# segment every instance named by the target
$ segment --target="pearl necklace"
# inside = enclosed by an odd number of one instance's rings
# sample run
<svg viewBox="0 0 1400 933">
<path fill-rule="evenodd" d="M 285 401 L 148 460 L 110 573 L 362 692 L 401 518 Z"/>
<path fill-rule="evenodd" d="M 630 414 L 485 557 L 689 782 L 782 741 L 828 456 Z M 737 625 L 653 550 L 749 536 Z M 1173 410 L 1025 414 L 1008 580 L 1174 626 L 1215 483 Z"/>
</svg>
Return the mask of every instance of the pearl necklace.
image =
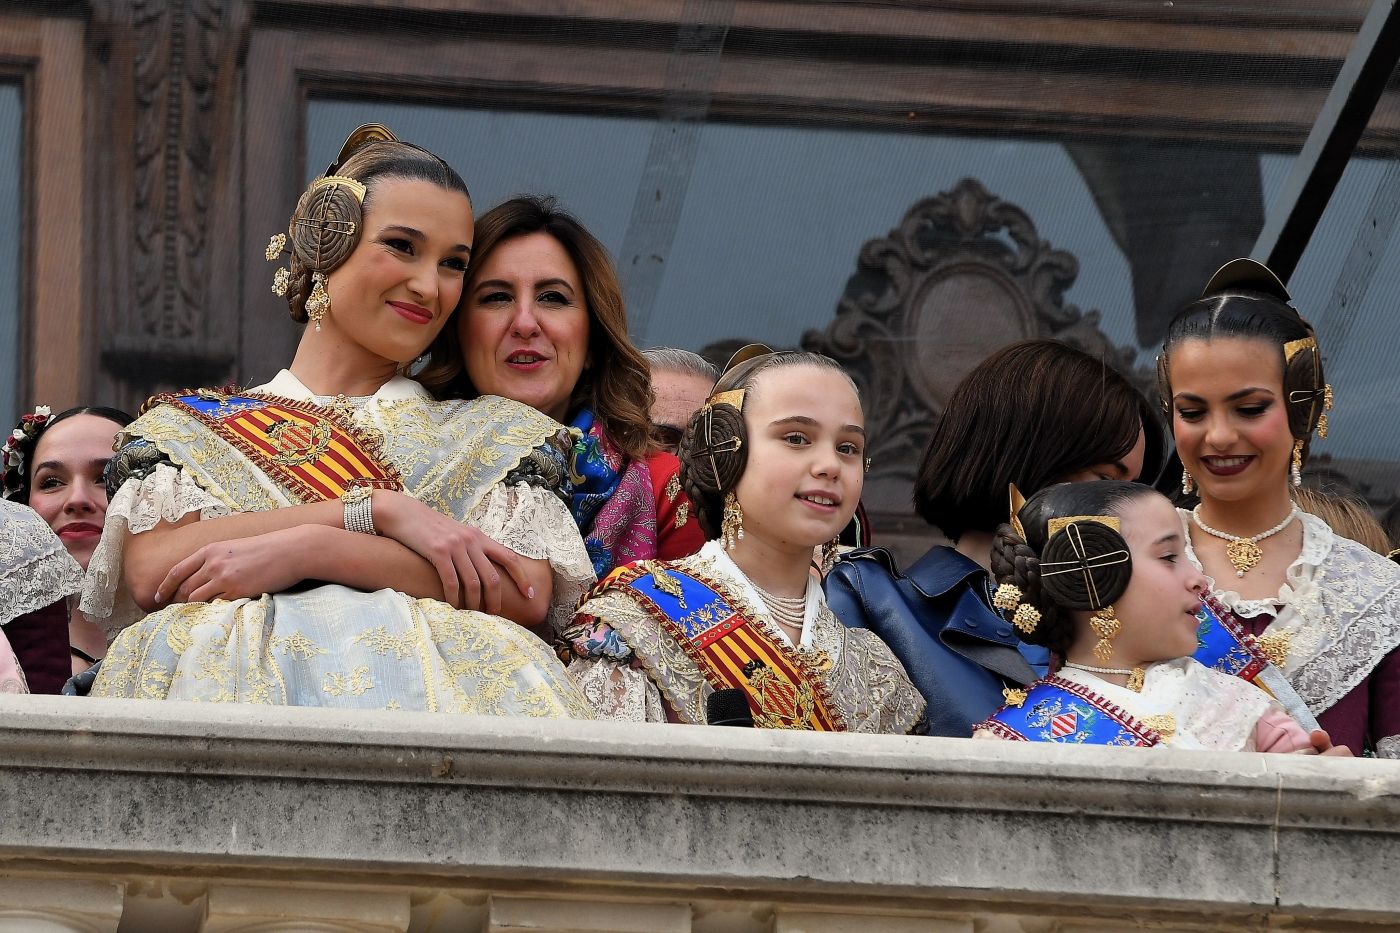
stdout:
<svg viewBox="0 0 1400 933">
<path fill-rule="evenodd" d="M 1230 542 L 1226 549 L 1226 557 L 1236 569 L 1237 577 L 1241 578 L 1250 570 L 1259 564 L 1263 556 L 1263 551 L 1259 546 L 1259 542 L 1281 532 L 1298 516 L 1300 509 L 1295 503 L 1285 518 L 1270 529 L 1252 536 L 1237 536 L 1220 531 L 1206 524 L 1199 515 L 1199 504 L 1191 513 L 1194 521 L 1202 530 L 1213 536 Z"/>
<path fill-rule="evenodd" d="M 1128 679 L 1125 687 L 1135 692 L 1141 692 L 1145 675 L 1144 669 L 1137 667 L 1129 669 L 1098 667 L 1066 661 L 1063 666 L 1073 669 L 1098 674 L 1125 675 Z"/>
<path fill-rule="evenodd" d="M 750 580 L 750 582 L 776 621 L 798 630 L 802 629 L 805 621 L 806 609 L 806 595 L 795 597 L 779 597 L 768 592 Z"/>
</svg>

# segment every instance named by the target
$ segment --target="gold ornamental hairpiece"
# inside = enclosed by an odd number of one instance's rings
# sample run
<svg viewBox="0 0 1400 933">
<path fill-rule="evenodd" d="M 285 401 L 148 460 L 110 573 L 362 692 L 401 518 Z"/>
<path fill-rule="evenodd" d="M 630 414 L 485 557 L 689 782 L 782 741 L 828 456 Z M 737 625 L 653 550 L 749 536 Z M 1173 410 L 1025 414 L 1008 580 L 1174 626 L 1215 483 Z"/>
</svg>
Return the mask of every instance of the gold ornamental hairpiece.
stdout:
<svg viewBox="0 0 1400 933">
<path fill-rule="evenodd" d="M 727 404 L 738 410 L 742 411 L 745 394 L 745 389 L 734 389 L 718 393 L 710 397 L 707 401 L 706 405 L 711 407 L 721 404 Z"/>
<path fill-rule="evenodd" d="M 721 371 L 721 376 L 749 360 L 774 353 L 773 349 L 762 343 L 751 343 L 740 348 L 731 356 Z"/>
<path fill-rule="evenodd" d="M 336 175 L 328 175 L 320 177 L 313 181 L 311 188 L 315 190 L 322 187 L 331 186 L 342 186 L 350 190 L 356 197 L 358 201 L 363 202 L 367 190 L 365 185 L 351 177 Z"/>
<path fill-rule="evenodd" d="M 1050 519 L 1048 523 L 1048 537 L 1052 537 L 1070 525 L 1081 522 L 1093 522 L 1101 524 L 1121 533 L 1121 522 L 1119 518 L 1114 516 L 1078 515 Z"/>
<path fill-rule="evenodd" d="M 1010 515 L 1009 522 L 1017 534 L 1024 541 L 1027 535 L 1019 517 L 1019 512 L 1026 503 L 1026 499 L 1014 483 L 1009 483 L 1009 499 Z"/>
<path fill-rule="evenodd" d="M 1310 335 L 1306 337 L 1286 342 L 1283 348 L 1286 362 L 1291 362 L 1298 353 L 1310 349 L 1316 351 L 1318 347 L 1315 336 Z"/>
<path fill-rule="evenodd" d="M 398 141 L 397 137 L 384 125 L 376 123 L 370 123 L 361 125 L 351 132 L 342 146 L 335 161 L 331 163 L 323 174 L 327 176 L 334 176 L 341 165 L 359 148 L 369 143 L 387 141 Z"/>
</svg>

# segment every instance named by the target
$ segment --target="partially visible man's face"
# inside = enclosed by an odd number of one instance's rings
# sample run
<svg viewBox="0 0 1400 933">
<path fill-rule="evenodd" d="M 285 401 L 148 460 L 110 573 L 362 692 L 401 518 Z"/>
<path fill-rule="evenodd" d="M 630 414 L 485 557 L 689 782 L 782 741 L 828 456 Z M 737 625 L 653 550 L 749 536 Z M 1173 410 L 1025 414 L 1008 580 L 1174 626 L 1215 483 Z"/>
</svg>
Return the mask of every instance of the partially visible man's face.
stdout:
<svg viewBox="0 0 1400 933">
<path fill-rule="evenodd" d="M 713 384 L 706 378 L 687 372 L 679 372 L 654 368 L 652 372 L 652 387 L 655 397 L 650 412 L 654 435 L 664 450 L 674 453 L 688 423 L 693 414 L 706 402 Z"/>
</svg>

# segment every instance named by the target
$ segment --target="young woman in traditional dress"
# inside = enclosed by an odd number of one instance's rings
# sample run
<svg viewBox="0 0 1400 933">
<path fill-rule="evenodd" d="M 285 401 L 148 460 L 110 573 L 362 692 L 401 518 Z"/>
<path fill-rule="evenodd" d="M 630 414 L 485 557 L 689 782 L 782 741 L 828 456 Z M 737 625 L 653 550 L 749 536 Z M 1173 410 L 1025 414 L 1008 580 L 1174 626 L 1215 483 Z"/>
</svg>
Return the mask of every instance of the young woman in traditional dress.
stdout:
<svg viewBox="0 0 1400 933">
<path fill-rule="evenodd" d="M 293 318 L 309 322 L 289 369 L 250 392 L 208 391 L 160 397 L 126 432 L 111 474 L 113 494 L 101 543 L 91 563 L 84 608 L 125 625 L 124 611 L 158 610 L 118 634 L 93 688 L 93 695 L 551 716 L 590 715 L 557 659 L 526 626 L 544 626 L 553 610 L 566 615 L 593 577 L 585 550 L 558 492 L 567 444 L 559 425 L 527 406 L 496 398 L 440 403 L 399 371 L 425 350 L 459 304 L 473 237 L 472 207 L 463 180 L 440 159 L 372 125 L 352 134 L 336 163 L 302 195 L 285 236 L 273 237 L 267 259 L 290 247 L 291 270 L 278 270 L 273 289 L 287 296 Z"/>
<path fill-rule="evenodd" d="M 722 377 L 708 403 L 691 419 L 679 450 L 683 481 L 710 539 L 697 555 L 673 561 L 642 561 L 615 570 L 601 581 L 577 613 L 575 627 L 565 634 L 572 674 L 602 719 L 707 723 L 707 700 L 715 690 L 742 690 L 757 727 L 906 733 L 920 723 L 925 704 L 888 648 L 872 632 L 845 628 L 831 615 L 811 566 L 813 548 L 835 538 L 853 515 L 863 486 L 865 442 L 861 404 L 850 379 L 828 358 L 800 352 L 777 352 L 748 359 Z"/>
<path fill-rule="evenodd" d="M 1028 741 L 1249 751 L 1316 751 L 1330 748 L 1324 733 L 1314 733 L 1315 741 L 1263 690 L 1243 678 L 1213 670 L 1194 659 L 1207 580 L 1186 558 L 1182 526 L 1170 501 L 1149 487 L 1118 481 L 1053 485 L 1036 494 L 1016 512 L 1016 525 L 999 528 L 991 557 L 1001 605 L 1015 606 L 1015 622 L 1023 637 L 1050 650 L 1059 670 L 1008 697 L 1008 703 L 977 727 L 976 736 Z"/>
<path fill-rule="evenodd" d="M 134 420 L 129 414 L 109 407 L 80 406 L 53 415 L 46 405 L 23 415 L 4 445 L 4 497 L 29 506 L 45 520 L 80 567 L 86 570 L 101 536 L 108 499 L 103 476 L 112 457 L 116 433 Z M 8 627 L 33 693 L 58 693 L 69 678 L 84 672 L 103 657 L 108 642 L 104 630 L 77 609 L 77 600 L 62 600 L 12 621 Z"/>
<path fill-rule="evenodd" d="M 1268 269 L 1250 260 L 1235 260 L 1214 275 L 1202 298 L 1186 306 L 1171 322 L 1160 362 L 1161 388 L 1184 470 L 1183 489 L 1199 493 L 1200 505 L 1180 513 L 1186 532 L 1186 555 L 1211 578 L 1215 596 L 1259 642 L 1332 739 L 1359 755 L 1370 749 L 1383 758 L 1400 756 L 1400 568 L 1358 543 L 1336 535 L 1324 521 L 1299 510 L 1290 497 L 1315 435 L 1325 436 L 1332 391 L 1324 380 L 1321 353 L 1313 329 L 1290 305 L 1288 291 Z"/>
</svg>

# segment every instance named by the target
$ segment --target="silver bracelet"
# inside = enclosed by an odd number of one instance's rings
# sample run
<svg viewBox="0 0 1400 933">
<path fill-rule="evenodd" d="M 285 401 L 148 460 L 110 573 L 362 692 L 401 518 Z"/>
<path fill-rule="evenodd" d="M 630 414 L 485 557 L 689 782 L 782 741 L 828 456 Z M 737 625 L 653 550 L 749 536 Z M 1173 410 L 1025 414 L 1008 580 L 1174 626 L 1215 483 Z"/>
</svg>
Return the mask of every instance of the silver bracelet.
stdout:
<svg viewBox="0 0 1400 933">
<path fill-rule="evenodd" d="M 367 486 L 356 486 L 347 490 L 341 497 L 344 504 L 344 514 L 343 521 L 345 530 L 357 533 L 372 535 L 378 534 L 373 521 L 372 508 L 372 488 Z"/>
</svg>

